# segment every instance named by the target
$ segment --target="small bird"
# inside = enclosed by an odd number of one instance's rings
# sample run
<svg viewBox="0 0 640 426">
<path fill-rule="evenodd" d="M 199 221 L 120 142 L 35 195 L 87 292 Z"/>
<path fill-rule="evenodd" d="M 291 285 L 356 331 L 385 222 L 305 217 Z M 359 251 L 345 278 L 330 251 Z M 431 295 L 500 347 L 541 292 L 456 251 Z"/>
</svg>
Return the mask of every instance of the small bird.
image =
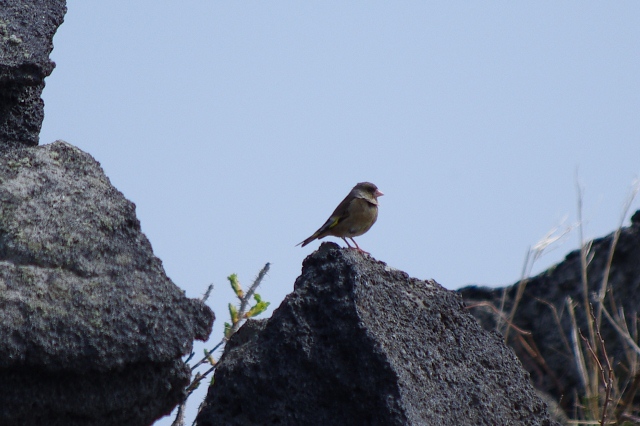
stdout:
<svg viewBox="0 0 640 426">
<path fill-rule="evenodd" d="M 384 195 L 373 183 L 367 182 L 361 182 L 356 185 L 334 211 L 326 222 L 311 236 L 298 244 L 303 247 L 316 239 L 321 239 L 327 236 L 334 236 L 342 238 L 349 248 L 353 248 L 349 243 L 346 238 L 350 238 L 355 245 L 357 250 L 364 253 L 367 253 L 360 248 L 353 238 L 362 235 L 368 231 L 377 220 L 378 212 L 378 203 L 377 198 Z"/>
</svg>

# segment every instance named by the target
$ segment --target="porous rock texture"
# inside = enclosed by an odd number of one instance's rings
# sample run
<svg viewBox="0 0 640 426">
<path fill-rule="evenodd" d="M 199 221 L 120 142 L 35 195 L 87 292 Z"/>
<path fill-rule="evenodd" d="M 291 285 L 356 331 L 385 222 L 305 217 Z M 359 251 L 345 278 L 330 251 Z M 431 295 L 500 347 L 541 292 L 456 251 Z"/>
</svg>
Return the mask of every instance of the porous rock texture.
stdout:
<svg viewBox="0 0 640 426">
<path fill-rule="evenodd" d="M 0 0 L 0 426 L 60 425 L 71 426 L 116 425 L 145 426 L 169 412 L 184 399 L 191 372 L 180 358 L 190 352 L 194 339 L 207 340 L 215 316 L 201 301 L 189 299 L 166 275 L 160 260 L 155 257 L 135 215 L 135 206 L 111 185 L 98 163 L 88 154 L 62 141 L 40 147 L 36 146 L 43 116 L 43 103 L 40 97 L 46 78 L 55 67 L 48 56 L 52 49 L 52 38 L 66 11 L 64 0 Z"/>
<path fill-rule="evenodd" d="M 540 390 L 554 397 L 568 413 L 572 413 L 576 402 L 575 395 L 585 395 L 584 386 L 580 378 L 574 350 L 569 304 L 573 304 L 578 328 L 588 337 L 587 310 L 584 305 L 581 256 L 579 249 L 568 254 L 564 261 L 534 277 L 526 279 L 524 293 L 516 309 L 512 324 L 531 335 L 523 335 L 512 328 L 508 341 L 525 367 L 530 372 L 533 384 Z M 608 290 L 604 305 L 613 315 L 622 308 L 625 316 L 628 329 L 634 330 L 640 307 L 640 210 L 633 215 L 631 226 L 621 228 L 615 248 L 608 280 Z M 504 294 L 504 312 L 511 312 L 520 282 L 506 288 L 493 288 L 470 286 L 459 290 L 470 309 L 485 329 L 492 330 L 496 328 L 497 312 Z M 587 267 L 588 299 L 597 310 L 597 295 L 600 291 L 615 232 L 607 236 L 592 241 L 585 246 L 591 247 L 586 256 L 591 259 Z M 629 347 L 603 314 L 601 325 L 601 332 L 621 389 L 625 389 L 633 377 L 629 377 Z"/>
<path fill-rule="evenodd" d="M 536 395 L 525 372 L 510 349 L 505 346 L 497 334 L 483 330 L 467 311 L 459 295 L 442 287 L 434 281 L 420 281 L 352 249 L 342 249 L 332 243 L 325 243 L 304 261 L 302 274 L 296 281 L 294 290 L 268 320 L 249 321 L 232 338 L 218 366 L 203 409 L 197 419 L 198 426 L 234 425 L 551 425 L 545 405 Z"/>
<path fill-rule="evenodd" d="M 48 56 L 52 49 L 52 38 L 66 11 L 64 0 L 0 0 L 0 426 L 65 425 L 148 425 L 171 410 L 182 398 L 191 373 L 180 358 L 191 351 L 193 339 L 206 339 L 211 331 L 213 312 L 199 301 L 189 299 L 167 278 L 160 261 L 155 257 L 135 215 L 135 206 L 110 184 L 99 165 L 91 156 L 64 142 L 38 147 L 38 135 L 43 117 L 43 103 L 40 97 L 44 83 L 54 66 Z"/>
<path fill-rule="evenodd" d="M 135 215 L 135 206 L 110 184 L 99 165 L 91 156 L 63 141 L 39 147 L 4 150 L 0 154 L 0 405 L 0 425 L 146 425 L 170 411 L 181 399 L 191 374 L 180 358 L 191 350 L 193 339 L 207 339 L 214 319 L 212 312 L 198 300 L 190 299 L 166 276 L 160 260 L 155 257 Z"/>
<path fill-rule="evenodd" d="M 53 48 L 52 39 L 58 27 L 62 24 L 66 9 L 66 2 L 62 0 L 0 0 L 0 149 L 10 146 L 34 146 L 38 144 L 40 128 L 44 117 L 44 104 L 40 96 L 44 87 L 44 78 L 50 75 L 55 65 L 48 57 Z"/>
</svg>

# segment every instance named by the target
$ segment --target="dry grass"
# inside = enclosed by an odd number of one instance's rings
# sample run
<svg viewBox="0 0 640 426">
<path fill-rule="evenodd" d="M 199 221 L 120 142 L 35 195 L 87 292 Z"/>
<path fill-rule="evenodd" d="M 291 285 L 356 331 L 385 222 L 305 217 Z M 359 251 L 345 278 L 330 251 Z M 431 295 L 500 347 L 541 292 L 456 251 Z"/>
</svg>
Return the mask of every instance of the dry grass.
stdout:
<svg viewBox="0 0 640 426">
<path fill-rule="evenodd" d="M 583 404 L 577 407 L 579 412 L 577 422 L 596 421 L 601 425 L 612 424 L 623 424 L 633 417 L 629 412 L 638 410 L 632 406 L 640 384 L 638 373 L 638 358 L 640 351 L 638 344 L 637 321 L 633 320 L 634 334 L 630 333 L 623 309 L 619 308 L 612 290 L 609 286 L 609 279 L 615 251 L 626 218 L 633 201 L 640 190 L 640 181 L 635 180 L 623 205 L 619 224 L 612 238 L 599 289 L 594 293 L 595 313 L 592 303 L 589 299 L 588 268 L 595 254 L 590 243 L 585 243 L 583 238 L 582 203 L 582 188 L 578 184 L 578 211 L 581 247 L 580 256 L 583 300 L 581 307 L 569 302 L 572 328 L 571 332 L 575 364 L 580 374 L 585 393 L 581 398 Z M 614 372 L 601 331 L 601 319 L 603 314 L 624 344 L 626 365 L 618 364 L 618 377 Z M 587 321 L 588 336 L 584 336 L 578 328 L 574 313 L 574 308 L 580 308 Z M 605 307 L 606 300 L 609 302 L 613 315 Z M 581 343 L 577 339 L 578 333 L 581 337 Z"/>
<path fill-rule="evenodd" d="M 572 415 L 573 419 L 566 424 L 577 425 L 625 425 L 640 424 L 640 406 L 634 405 L 640 386 L 640 351 L 637 313 L 633 312 L 631 319 L 627 319 L 624 310 L 620 308 L 609 282 L 616 247 L 622 231 L 622 227 L 633 202 L 640 190 L 640 180 L 635 180 L 623 205 L 617 230 L 613 235 L 600 282 L 589 286 L 589 270 L 595 254 L 591 242 L 584 242 L 583 209 L 583 189 L 576 179 L 578 225 L 558 226 L 547 233 L 540 241 L 527 251 L 522 270 L 522 277 L 518 283 L 510 310 L 506 314 L 507 288 L 504 289 L 499 309 L 488 302 L 475 304 L 469 307 L 489 306 L 495 314 L 497 331 L 503 334 L 505 343 L 509 342 L 510 332 L 515 332 L 517 336 L 510 341 L 520 346 L 527 355 L 537 364 L 536 371 L 543 373 L 562 387 L 542 356 L 531 333 L 515 326 L 514 322 L 534 264 L 551 246 L 561 240 L 577 227 L 580 241 L 580 252 L 581 300 L 577 301 L 568 296 L 564 301 L 564 306 L 557 307 L 548 301 L 537 299 L 542 304 L 549 307 L 564 345 L 568 359 L 572 359 L 580 380 L 582 392 L 573 396 L 576 402 Z M 603 316 L 623 343 L 624 359 L 613 365 L 601 333 Z M 569 336 L 564 334 L 561 319 L 565 309 L 571 326 Z M 579 326 L 578 317 L 586 319 L 586 337 Z"/>
</svg>

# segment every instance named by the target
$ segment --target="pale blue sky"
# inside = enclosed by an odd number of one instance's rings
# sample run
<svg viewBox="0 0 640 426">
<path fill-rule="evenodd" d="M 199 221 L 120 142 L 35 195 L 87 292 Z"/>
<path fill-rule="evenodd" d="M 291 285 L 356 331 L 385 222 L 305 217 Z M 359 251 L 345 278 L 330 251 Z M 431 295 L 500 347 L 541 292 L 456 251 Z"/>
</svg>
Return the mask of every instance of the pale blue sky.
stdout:
<svg viewBox="0 0 640 426">
<path fill-rule="evenodd" d="M 420 279 L 432 278 L 451 290 L 470 283 L 502 286 L 518 280 L 526 251 L 567 215 L 567 223 L 576 222 L 576 169 L 585 189 L 586 237 L 594 238 L 615 230 L 630 183 L 640 174 L 640 2 L 451 2 L 296 2 L 126 1 L 92 2 L 69 0 L 67 17 L 54 40 L 56 69 L 46 81 L 44 122 L 41 143 L 64 139 L 96 157 L 113 184 L 136 204 L 138 217 L 168 275 L 191 297 L 199 297 L 210 282 L 216 286 L 209 302 L 218 317 L 212 338 L 218 341 L 232 295 L 225 277 L 235 271 L 246 285 L 267 261 L 273 266 L 259 293 L 275 308 L 291 290 L 305 256 L 317 248 L 317 241 L 304 248 L 293 247 L 318 228 L 357 181 L 373 181 L 383 192 L 378 223 L 357 242 L 375 257 Z M 533 272 L 541 271 L 578 246 L 578 233 L 573 231 L 562 246 L 542 258 Z M 203 392 L 190 403 L 194 410 Z"/>
</svg>

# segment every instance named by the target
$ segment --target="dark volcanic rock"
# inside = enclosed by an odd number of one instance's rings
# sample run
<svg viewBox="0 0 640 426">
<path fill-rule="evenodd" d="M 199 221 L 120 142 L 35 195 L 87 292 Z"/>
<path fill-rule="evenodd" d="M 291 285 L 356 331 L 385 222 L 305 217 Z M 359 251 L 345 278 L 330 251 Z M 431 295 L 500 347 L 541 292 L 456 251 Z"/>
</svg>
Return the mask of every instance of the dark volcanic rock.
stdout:
<svg viewBox="0 0 640 426">
<path fill-rule="evenodd" d="M 512 351 L 505 346 L 497 334 L 484 331 L 466 310 L 460 297 L 433 281 L 421 281 L 352 250 L 338 248 L 334 243 L 324 243 L 319 250 L 306 259 L 294 290 L 267 321 L 249 321 L 231 340 L 218 366 L 203 409 L 196 422 L 200 426 L 225 425 L 503 425 L 551 425 L 545 405 L 538 397 Z"/>
<path fill-rule="evenodd" d="M 513 324 L 520 328 L 533 334 L 529 337 L 522 337 L 512 330 L 509 337 L 509 343 L 531 375 L 534 386 L 560 400 L 565 409 L 573 411 L 574 395 L 584 395 L 584 387 L 577 369 L 571 341 L 571 323 L 567 302 L 569 297 L 575 305 L 575 311 L 578 327 L 587 336 L 588 330 L 581 275 L 580 250 L 568 254 L 564 261 L 535 277 L 528 279 L 523 296 L 517 308 Z M 624 310 L 629 330 L 635 330 L 634 322 L 640 310 L 640 212 L 636 212 L 632 219 L 632 226 L 621 229 L 619 240 L 615 249 L 609 277 L 609 292 L 604 304 L 609 310 L 612 302 Z M 518 283 L 505 289 L 470 286 L 459 290 L 468 305 L 477 307 L 469 309 L 486 329 L 494 330 L 496 326 L 495 311 L 487 307 L 487 303 L 500 308 L 502 295 L 506 289 L 504 312 L 510 312 L 515 298 Z M 595 307 L 596 295 L 600 290 L 614 234 L 592 241 L 590 253 L 593 257 L 587 269 L 589 297 Z M 622 388 L 628 379 L 629 366 L 624 341 L 603 316 L 601 332 Z M 539 356 L 534 356 L 532 351 L 539 351 Z"/>
<path fill-rule="evenodd" d="M 197 300 L 189 300 L 166 276 L 159 259 L 155 257 L 135 215 L 135 206 L 111 185 L 97 162 L 87 154 L 63 142 L 36 148 L 43 116 L 43 102 L 40 98 L 45 79 L 55 67 L 49 59 L 54 33 L 63 20 L 66 9 L 65 0 L 0 0 L 0 425 L 147 425 L 168 412 L 183 399 L 190 372 L 180 358 L 191 350 L 194 339 L 206 340 L 211 330 L 213 315 L 209 308 Z"/>
<path fill-rule="evenodd" d="M 0 0 L 0 149 L 12 146 L 33 146 L 38 144 L 40 128 L 44 117 L 44 103 L 40 97 L 44 86 L 44 78 L 51 74 L 55 64 L 49 60 L 49 55 L 53 48 L 52 39 L 58 27 L 62 24 L 67 4 L 64 0 Z"/>
<path fill-rule="evenodd" d="M 189 352 L 194 339 L 206 339 L 211 330 L 213 313 L 199 301 L 186 298 L 165 274 L 160 260 L 155 257 L 135 215 L 135 206 L 110 184 L 99 165 L 91 156 L 68 144 L 60 141 L 50 145 L 5 150 L 0 153 L 0 400 L 0 425 L 146 425 L 172 409 L 181 398 L 190 374 L 180 357 Z"/>
</svg>

